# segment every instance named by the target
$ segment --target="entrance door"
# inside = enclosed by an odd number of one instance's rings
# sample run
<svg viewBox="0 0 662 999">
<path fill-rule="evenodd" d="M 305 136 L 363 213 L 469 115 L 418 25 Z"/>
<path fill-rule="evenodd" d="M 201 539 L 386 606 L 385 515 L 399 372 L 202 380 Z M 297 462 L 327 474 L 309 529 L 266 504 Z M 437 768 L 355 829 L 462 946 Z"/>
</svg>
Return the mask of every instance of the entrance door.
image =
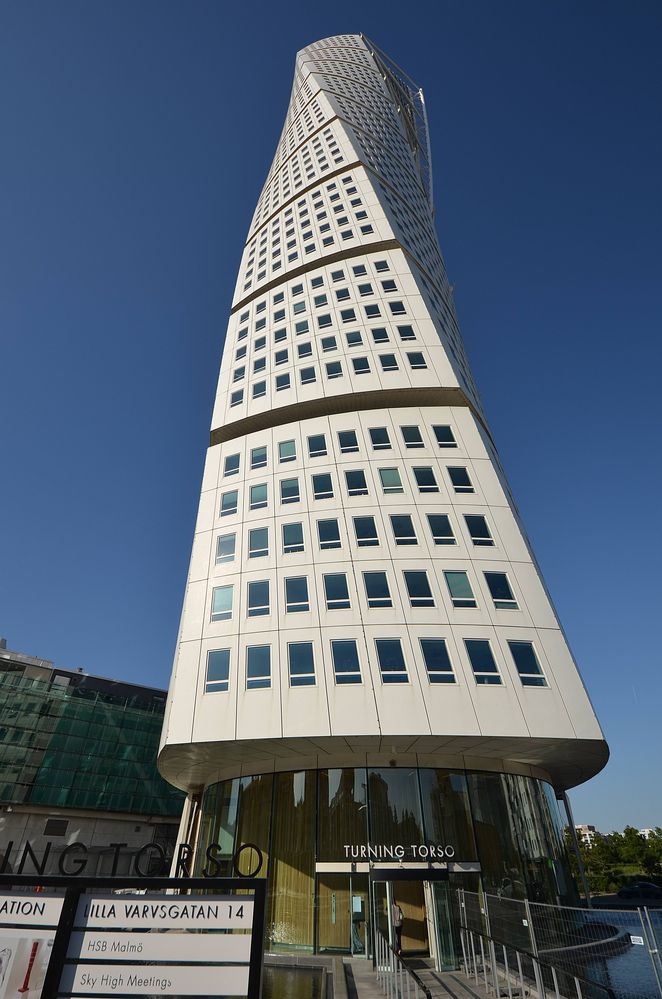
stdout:
<svg viewBox="0 0 662 999">
<path fill-rule="evenodd" d="M 397 946 L 392 924 L 392 905 L 397 902 L 403 913 L 401 941 L 403 956 L 425 956 L 429 954 L 428 932 L 426 918 L 426 908 L 424 900 L 424 883 L 420 880 L 374 881 L 371 882 L 373 901 L 373 918 L 376 926 L 393 947 Z"/>
<path fill-rule="evenodd" d="M 327 952 L 349 953 L 356 956 L 367 955 L 369 944 L 368 921 L 368 875 L 326 874 L 318 875 L 318 893 L 317 948 L 320 953 Z"/>
<path fill-rule="evenodd" d="M 426 911 L 430 938 L 430 956 L 434 959 L 436 971 L 454 970 L 458 968 L 454 936 L 454 930 L 449 883 L 445 881 L 425 882 Z"/>
</svg>

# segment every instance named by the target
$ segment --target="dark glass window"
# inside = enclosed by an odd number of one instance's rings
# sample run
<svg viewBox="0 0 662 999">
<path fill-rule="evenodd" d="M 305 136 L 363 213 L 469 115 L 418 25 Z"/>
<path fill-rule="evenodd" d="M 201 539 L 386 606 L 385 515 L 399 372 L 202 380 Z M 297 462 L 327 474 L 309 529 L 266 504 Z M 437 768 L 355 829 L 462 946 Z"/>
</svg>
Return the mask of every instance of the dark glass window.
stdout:
<svg viewBox="0 0 662 999">
<path fill-rule="evenodd" d="M 316 500 L 329 498 L 333 498 L 333 490 L 331 473 L 321 473 L 312 476 L 313 493 Z"/>
<path fill-rule="evenodd" d="M 319 848 L 318 859 L 322 862 L 333 862 L 345 857 L 344 844 L 349 843 L 361 844 L 368 842 L 368 832 L 367 823 L 368 815 L 366 795 L 367 789 L 367 777 L 365 768 L 355 768 L 319 770 Z M 344 650 L 339 650 L 342 657 Z"/>
<path fill-rule="evenodd" d="M 335 680 L 337 684 L 361 683 L 361 675 L 357 644 L 355 640 L 331 640 L 331 646 Z"/>
<path fill-rule="evenodd" d="M 235 557 L 236 541 L 236 535 L 233 533 L 217 537 L 216 557 L 215 559 L 216 565 L 233 561 Z"/>
<path fill-rule="evenodd" d="M 352 363 L 355 374 L 369 373 L 370 369 L 369 362 L 367 357 L 361 357 L 357 358 L 353 358 Z"/>
<path fill-rule="evenodd" d="M 382 680 L 385 683 L 408 683 L 408 676 L 400 639 L 376 639 L 376 645 L 377 653 Z"/>
<path fill-rule="evenodd" d="M 388 584 L 387 575 L 385 571 L 370 571 L 363 573 L 365 587 L 368 606 L 369 608 L 392 607 L 392 601 Z"/>
<path fill-rule="evenodd" d="M 298 502 L 300 499 L 299 483 L 298 478 L 282 479 L 280 485 L 281 504 Z"/>
<path fill-rule="evenodd" d="M 285 578 L 285 592 L 286 612 L 291 613 L 306 612 L 310 609 L 307 578 L 304 576 L 300 577 Z"/>
<path fill-rule="evenodd" d="M 324 574 L 324 583 L 327 609 L 348 609 L 350 606 L 349 594 L 346 574 L 342 573 Z"/>
<path fill-rule="evenodd" d="M 389 449 L 391 448 L 391 444 L 388 432 L 386 428 L 373 428 L 369 430 L 373 450 Z"/>
<path fill-rule="evenodd" d="M 397 545 L 415 545 L 418 543 L 411 515 L 391 515 L 390 518 L 395 541 Z"/>
<path fill-rule="evenodd" d="M 399 325 L 397 328 L 401 341 L 415 340 L 416 338 L 412 325 Z"/>
<path fill-rule="evenodd" d="M 334 361 L 332 362 L 327 362 L 325 366 L 326 370 L 327 378 L 332 379 L 342 377 L 342 366 L 340 361 Z"/>
<path fill-rule="evenodd" d="M 428 514 L 427 516 L 433 540 L 436 545 L 451 545 L 456 543 L 448 515 L 444 514 Z"/>
<path fill-rule="evenodd" d="M 467 470 L 465 467 L 448 467 L 448 471 L 449 477 L 456 493 L 473 493 L 474 489 Z"/>
<path fill-rule="evenodd" d="M 519 609 L 509 583 L 506 573 L 502 572 L 484 572 L 485 578 L 496 608 L 501 609 Z"/>
<path fill-rule="evenodd" d="M 313 647 L 312 642 L 289 643 L 288 651 L 290 686 L 315 685 L 315 677 Z"/>
<path fill-rule="evenodd" d="M 211 621 L 217 621 L 230 619 L 232 615 L 233 593 L 233 585 L 225 585 L 214 587 L 212 591 L 212 602 Z"/>
<path fill-rule="evenodd" d="M 508 644 L 523 686 L 531 686 L 546 687 L 547 683 L 538 660 L 532 642 L 522 641 L 509 640 Z"/>
<path fill-rule="evenodd" d="M 415 467 L 413 471 L 416 482 L 421 493 L 428 492 L 439 492 L 439 488 L 432 467 Z"/>
<path fill-rule="evenodd" d="M 247 616 L 263 616 L 269 614 L 269 581 L 267 580 L 248 582 L 248 605 Z"/>
<path fill-rule="evenodd" d="M 307 384 L 314 383 L 316 380 L 316 371 L 315 367 L 307 367 L 301 369 L 300 374 L 300 381 L 302 385 Z"/>
<path fill-rule="evenodd" d="M 440 448 L 456 448 L 457 444 L 450 426 L 446 425 L 436 425 L 432 428 L 435 435 L 436 439 Z"/>
<path fill-rule="evenodd" d="M 358 547 L 377 546 L 379 542 L 374 516 L 366 516 L 364 517 L 358 517 L 354 518 L 354 528 Z"/>
<path fill-rule="evenodd" d="M 465 515 L 465 521 L 472 541 L 475 546 L 493 546 L 494 542 L 488 527 L 485 517 L 481 515 Z"/>
<path fill-rule="evenodd" d="M 368 792 L 370 812 L 370 837 L 376 843 L 391 845 L 406 845 L 405 859 L 414 860 L 408 844 L 420 844 L 425 842 L 421 811 L 418 782 L 415 778 L 416 774 L 408 767 L 391 768 L 371 769 L 368 776 L 369 786 Z"/>
<path fill-rule="evenodd" d="M 249 558 L 264 557 L 269 555 L 268 546 L 268 527 L 253 529 L 249 531 Z"/>
<path fill-rule="evenodd" d="M 371 332 L 372 332 L 373 340 L 375 344 L 385 343 L 389 342 L 389 337 L 386 328 L 373 328 Z"/>
<path fill-rule="evenodd" d="M 359 448 L 356 432 L 352 430 L 338 432 L 338 439 L 341 453 L 349 453 L 358 452 Z"/>
<path fill-rule="evenodd" d="M 268 502 L 267 489 L 267 484 L 265 483 L 252 485 L 250 488 L 250 509 L 253 510 L 260 509 L 266 507 Z"/>
<path fill-rule="evenodd" d="M 380 354 L 379 358 L 382 369 L 385 372 L 398 370 L 398 364 L 395 354 Z"/>
<path fill-rule="evenodd" d="M 410 570 L 405 570 L 403 573 L 410 601 L 411 606 L 415 608 L 434 607 L 434 601 L 426 571 Z"/>
<path fill-rule="evenodd" d="M 316 435 L 308 436 L 308 449 L 310 458 L 323 456 L 327 454 L 327 449 L 325 435 L 323 434 Z"/>
<path fill-rule="evenodd" d="M 423 807 L 423 816 L 427 841 L 437 844 L 450 844 L 454 846 L 456 856 L 461 856 L 468 861 L 476 861 L 477 857 L 466 777 L 464 774 L 443 769 L 434 769 L 420 768 L 419 775 Z"/>
<path fill-rule="evenodd" d="M 423 654 L 429 681 L 431 683 L 454 683 L 455 679 L 445 639 L 424 638 L 420 640 L 421 649 Z"/>
<path fill-rule="evenodd" d="M 476 682 L 482 684 L 500 685 L 502 681 L 488 640 L 480 639 L 465 639 L 465 644 Z"/>
<path fill-rule="evenodd" d="M 262 645 L 260 646 L 251 646 L 247 647 L 246 670 L 246 683 L 247 689 L 252 689 L 267 688 L 271 687 L 271 649 L 269 645 Z"/>
<path fill-rule="evenodd" d="M 251 449 L 251 469 L 255 469 L 266 466 L 267 462 L 267 449 L 265 445 Z"/>
<path fill-rule="evenodd" d="M 280 463 L 283 463 L 296 460 L 296 445 L 294 439 L 278 443 L 279 457 Z"/>
<path fill-rule="evenodd" d="M 345 471 L 346 484 L 349 496 L 354 496 L 367 495 L 368 491 L 365 473 L 361 468 L 357 470 L 349 470 Z"/>
<path fill-rule="evenodd" d="M 337 519 L 329 519 L 327 520 L 320 520 L 317 525 L 318 529 L 319 546 L 321 550 L 333 549 L 342 547 Z"/>
<path fill-rule="evenodd" d="M 304 551 L 304 544 L 302 523 L 298 522 L 293 523 L 284 524 L 282 529 L 283 537 L 283 554 L 289 554 Z"/>
<path fill-rule="evenodd" d="M 406 447 L 411 449 L 422 448 L 425 446 L 420 430 L 419 426 L 401 426 L 400 430 Z"/>
<path fill-rule="evenodd" d="M 222 494 L 221 499 L 220 516 L 225 516 L 237 513 L 238 495 L 238 490 L 233 490 Z"/>
<path fill-rule="evenodd" d="M 240 454 L 235 454 L 226 457 L 224 463 L 224 476 L 228 476 L 236 474 L 239 472 L 240 464 Z"/>
<path fill-rule="evenodd" d="M 227 649 L 209 651 L 207 655 L 207 663 L 205 693 L 213 692 L 227 691 L 229 687 L 230 649 Z"/>
</svg>

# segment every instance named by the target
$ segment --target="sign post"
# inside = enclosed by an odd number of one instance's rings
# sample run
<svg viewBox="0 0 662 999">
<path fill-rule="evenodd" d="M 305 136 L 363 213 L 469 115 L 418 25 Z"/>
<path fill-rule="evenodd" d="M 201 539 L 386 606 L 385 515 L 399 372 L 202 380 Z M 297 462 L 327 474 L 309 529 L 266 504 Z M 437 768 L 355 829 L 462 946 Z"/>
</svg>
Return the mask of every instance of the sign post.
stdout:
<svg viewBox="0 0 662 999">
<path fill-rule="evenodd" d="M 103 996 L 234 996 L 259 999 L 261 987 L 266 880 L 249 878 L 93 878 L 29 877 L 10 875 L 0 878 L 0 938 L 12 964 L 0 969 L 0 999 L 20 991 L 27 981 L 30 993 L 43 999 Z M 38 880 L 42 887 L 66 890 L 33 894 Z M 23 890 L 2 892 L 2 883 Z"/>
</svg>

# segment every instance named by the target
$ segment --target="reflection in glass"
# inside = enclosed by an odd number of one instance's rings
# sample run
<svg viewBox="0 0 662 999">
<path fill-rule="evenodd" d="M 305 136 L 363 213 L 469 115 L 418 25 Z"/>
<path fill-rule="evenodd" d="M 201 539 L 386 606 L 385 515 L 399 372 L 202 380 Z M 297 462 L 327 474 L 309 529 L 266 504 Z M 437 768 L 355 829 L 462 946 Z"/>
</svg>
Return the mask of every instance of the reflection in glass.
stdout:
<svg viewBox="0 0 662 999">
<path fill-rule="evenodd" d="M 421 788 L 424 821 L 427 843 L 455 847 L 455 857 L 465 861 L 472 861 L 477 859 L 476 847 L 473 832 L 466 779 L 464 774 L 442 769 L 421 769 L 419 773 Z"/>
<path fill-rule="evenodd" d="M 413 851 L 409 848 L 413 844 L 424 843 L 419 791 L 416 769 L 398 768 L 370 769 L 368 779 L 370 811 L 370 842 L 375 845 L 382 844 L 389 846 L 402 845 L 405 849 L 404 859 L 413 859 Z"/>
<path fill-rule="evenodd" d="M 318 860 L 324 861 L 346 860 L 344 845 L 365 844 L 368 839 L 366 793 L 367 777 L 364 768 L 339 769 L 323 770 L 319 772 L 319 839 Z"/>
</svg>

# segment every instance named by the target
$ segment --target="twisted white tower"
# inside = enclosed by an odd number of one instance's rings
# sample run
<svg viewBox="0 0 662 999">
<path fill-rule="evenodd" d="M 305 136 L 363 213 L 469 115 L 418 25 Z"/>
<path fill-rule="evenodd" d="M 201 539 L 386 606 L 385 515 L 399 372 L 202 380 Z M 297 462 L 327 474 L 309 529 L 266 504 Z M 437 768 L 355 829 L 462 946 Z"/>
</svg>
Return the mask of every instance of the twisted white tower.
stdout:
<svg viewBox="0 0 662 999">
<path fill-rule="evenodd" d="M 223 353 L 196 529 L 159 760 L 160 772 L 176 786 L 195 793 L 214 783 L 249 774 L 374 766 L 456 767 L 540 776 L 561 790 L 587 779 L 605 765 L 607 748 L 530 549 L 497 456 L 465 356 L 433 220 L 429 145 L 423 93 L 364 36 L 342 35 L 318 42 L 299 52 L 287 120 L 244 247 Z"/>
</svg>

